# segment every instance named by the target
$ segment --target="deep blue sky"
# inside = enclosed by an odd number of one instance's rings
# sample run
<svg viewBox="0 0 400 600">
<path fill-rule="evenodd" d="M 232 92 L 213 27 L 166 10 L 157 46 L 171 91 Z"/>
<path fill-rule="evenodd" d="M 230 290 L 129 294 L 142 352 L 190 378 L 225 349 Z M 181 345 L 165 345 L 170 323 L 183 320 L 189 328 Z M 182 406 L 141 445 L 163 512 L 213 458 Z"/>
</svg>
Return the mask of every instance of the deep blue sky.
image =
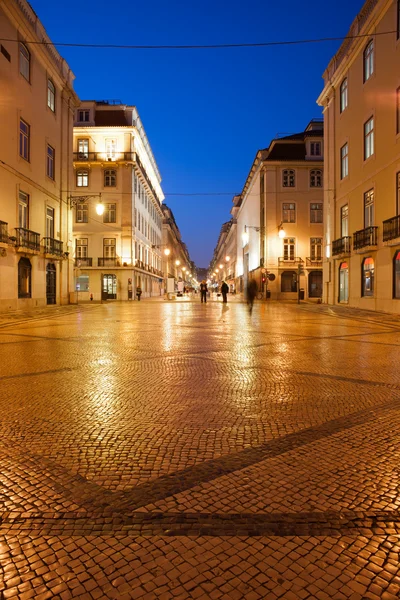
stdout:
<svg viewBox="0 0 400 600">
<path fill-rule="evenodd" d="M 267 146 L 276 133 L 302 131 L 311 118 L 322 116 L 316 100 L 322 88 L 322 73 L 339 46 L 339 42 L 277 47 L 193 50 L 116 50 L 57 47 L 76 75 L 75 88 L 81 99 L 119 99 L 138 108 L 163 179 L 162 184 L 167 203 L 172 209 L 192 258 L 199 267 L 208 266 L 223 222 L 229 220 L 233 193 L 241 191 L 257 150 Z M 115 3 L 103 0 L 85 4 L 77 0 L 50 2 L 46 0 L 30 0 L 53 42 L 136 44 L 188 44 L 243 43 L 344 36 L 363 4 L 364 0 L 336 0 L 328 3 L 318 0 L 251 3 L 240 0 L 203 0 L 197 3 L 180 0 Z M 197 193 L 226 193 L 227 195 L 190 196 Z"/>
</svg>

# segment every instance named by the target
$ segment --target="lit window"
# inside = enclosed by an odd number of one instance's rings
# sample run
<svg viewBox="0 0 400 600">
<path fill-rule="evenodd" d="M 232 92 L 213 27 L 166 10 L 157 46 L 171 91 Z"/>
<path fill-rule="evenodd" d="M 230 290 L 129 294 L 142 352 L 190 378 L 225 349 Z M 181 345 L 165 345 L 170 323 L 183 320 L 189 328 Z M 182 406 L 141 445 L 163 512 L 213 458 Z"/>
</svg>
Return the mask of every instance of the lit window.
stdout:
<svg viewBox="0 0 400 600">
<path fill-rule="evenodd" d="M 54 112 L 55 112 L 55 94 L 56 92 L 55 87 L 53 83 L 49 78 L 48 81 L 47 100 L 47 104 L 50 109 Z"/>
<path fill-rule="evenodd" d="M 282 174 L 282 186 L 285 187 L 295 187 L 295 171 L 293 170 L 284 170 Z"/>
<path fill-rule="evenodd" d="M 374 296 L 374 260 L 370 257 L 363 259 L 362 268 L 362 296 Z"/>
<path fill-rule="evenodd" d="M 46 173 L 49 178 L 54 179 L 55 167 L 55 151 L 53 147 L 49 145 L 47 145 L 47 154 Z"/>
<path fill-rule="evenodd" d="M 348 235 L 348 204 L 347 204 L 341 207 L 341 237 L 347 237 Z"/>
<path fill-rule="evenodd" d="M 372 116 L 364 125 L 364 160 L 366 160 L 374 154 L 374 120 Z"/>
<path fill-rule="evenodd" d="M 106 204 L 103 216 L 103 222 L 106 223 L 115 223 L 116 221 L 116 205 L 117 204 L 114 203 L 110 204 Z"/>
<path fill-rule="evenodd" d="M 76 183 L 77 187 L 88 187 L 89 183 L 89 174 L 87 170 L 78 170 L 76 174 Z"/>
<path fill-rule="evenodd" d="M 367 45 L 364 51 L 364 83 L 370 78 L 374 71 L 374 43 L 372 39 Z"/>
<path fill-rule="evenodd" d="M 341 113 L 347 108 L 348 104 L 348 81 L 346 77 L 342 82 L 342 83 L 340 87 L 340 113 Z"/>
<path fill-rule="evenodd" d="M 282 222 L 287 223 L 292 223 L 296 222 L 296 207 L 295 203 L 283 203 L 282 208 Z"/>
<path fill-rule="evenodd" d="M 346 142 L 341 148 L 341 179 L 344 179 L 347 175 L 348 177 L 348 145 Z"/>
<path fill-rule="evenodd" d="M 364 194 L 364 228 L 372 227 L 374 224 L 374 191 L 375 190 L 371 189 Z"/>
<path fill-rule="evenodd" d="M 116 172 L 117 171 L 108 169 L 104 171 L 104 187 L 115 187 L 116 185 Z"/>
<path fill-rule="evenodd" d="M 310 241 L 310 257 L 312 261 L 321 261 L 322 259 L 322 238 L 317 237 L 319 238 L 311 238 Z"/>
<path fill-rule="evenodd" d="M 321 203 L 313 203 L 311 204 L 310 205 L 310 223 L 322 223 L 323 221 L 323 204 Z"/>
<path fill-rule="evenodd" d="M 21 157 L 28 161 L 30 160 L 30 126 L 24 121 L 20 118 L 19 146 L 19 153 Z"/>
<path fill-rule="evenodd" d="M 19 204 L 18 225 L 20 228 L 29 229 L 29 195 L 21 191 L 19 193 Z"/>
<path fill-rule="evenodd" d="M 114 239 L 104 239 L 103 242 L 103 257 L 106 258 L 115 258 L 116 256 L 116 240 Z"/>
<path fill-rule="evenodd" d="M 86 203 L 80 203 L 76 205 L 76 223 L 87 223 L 88 221 L 88 204 Z"/>
<path fill-rule="evenodd" d="M 310 173 L 310 187 L 322 187 L 322 171 L 320 170 L 311 170 Z"/>
<path fill-rule="evenodd" d="M 20 59 L 20 74 L 30 83 L 30 53 L 27 48 L 24 44 L 20 43 L 19 47 L 20 53 L 19 55 Z"/>
<path fill-rule="evenodd" d="M 284 256 L 285 257 L 283 257 L 285 261 L 294 261 L 295 255 L 295 238 L 284 238 L 283 242 Z"/>
<path fill-rule="evenodd" d="M 81 239 L 76 239 L 76 258 L 79 259 L 86 259 L 88 256 L 88 238 L 79 238 Z"/>
</svg>

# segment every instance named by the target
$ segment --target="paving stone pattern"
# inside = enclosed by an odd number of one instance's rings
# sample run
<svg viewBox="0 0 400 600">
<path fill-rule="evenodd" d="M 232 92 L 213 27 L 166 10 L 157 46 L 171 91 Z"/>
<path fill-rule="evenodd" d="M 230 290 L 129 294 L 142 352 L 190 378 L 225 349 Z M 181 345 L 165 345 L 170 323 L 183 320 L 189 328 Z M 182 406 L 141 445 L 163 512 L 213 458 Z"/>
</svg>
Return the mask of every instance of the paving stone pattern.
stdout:
<svg viewBox="0 0 400 600">
<path fill-rule="evenodd" d="M 9 599 L 207 599 L 313 599 L 392 600 L 400 598 L 400 317 L 310 304 L 257 303 L 251 316 L 243 302 L 214 303 L 149 301 L 65 307 L 0 316 L 0 600 Z"/>
</svg>

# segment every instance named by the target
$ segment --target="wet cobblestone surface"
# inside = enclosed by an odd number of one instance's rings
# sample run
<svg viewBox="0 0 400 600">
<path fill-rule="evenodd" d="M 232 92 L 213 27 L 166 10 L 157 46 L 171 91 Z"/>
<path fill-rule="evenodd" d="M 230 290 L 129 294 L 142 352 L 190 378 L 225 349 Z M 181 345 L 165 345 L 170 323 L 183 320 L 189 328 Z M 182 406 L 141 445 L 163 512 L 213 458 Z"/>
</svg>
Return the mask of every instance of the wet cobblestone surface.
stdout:
<svg viewBox="0 0 400 600">
<path fill-rule="evenodd" d="M 256 304 L 251 317 L 244 303 L 144 301 L 140 303 L 66 307 L 0 316 L 0 599 L 187 599 L 394 599 L 400 598 L 400 317 L 308 304 Z"/>
</svg>

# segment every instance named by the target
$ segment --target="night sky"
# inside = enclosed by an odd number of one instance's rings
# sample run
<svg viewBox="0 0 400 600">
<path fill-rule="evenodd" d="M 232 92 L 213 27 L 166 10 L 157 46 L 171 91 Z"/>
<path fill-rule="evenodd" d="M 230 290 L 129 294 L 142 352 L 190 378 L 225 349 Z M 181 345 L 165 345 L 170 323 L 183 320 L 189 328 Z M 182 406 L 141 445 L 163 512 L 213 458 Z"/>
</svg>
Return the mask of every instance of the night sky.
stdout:
<svg viewBox="0 0 400 600">
<path fill-rule="evenodd" d="M 137 106 L 161 173 L 166 202 L 172 209 L 192 258 L 199 267 L 208 266 L 223 222 L 229 220 L 233 194 L 241 191 L 257 150 L 266 147 L 277 134 L 302 131 L 310 119 L 323 115 L 315 102 L 322 88 L 322 73 L 341 42 L 324 42 L 311 44 L 255 48 L 171 50 L 120 50 L 58 47 L 60 54 L 66 59 L 76 76 L 75 88 L 81 99 L 117 99 Z M 102 0 L 87 4 L 77 0 L 50 2 L 46 0 L 30 0 L 53 42 L 155 45 L 246 43 L 345 36 L 364 0 L 336 0 L 330 3 L 319 0 L 251 3 L 241 0 L 165 1 L 114 3 Z"/>
</svg>

